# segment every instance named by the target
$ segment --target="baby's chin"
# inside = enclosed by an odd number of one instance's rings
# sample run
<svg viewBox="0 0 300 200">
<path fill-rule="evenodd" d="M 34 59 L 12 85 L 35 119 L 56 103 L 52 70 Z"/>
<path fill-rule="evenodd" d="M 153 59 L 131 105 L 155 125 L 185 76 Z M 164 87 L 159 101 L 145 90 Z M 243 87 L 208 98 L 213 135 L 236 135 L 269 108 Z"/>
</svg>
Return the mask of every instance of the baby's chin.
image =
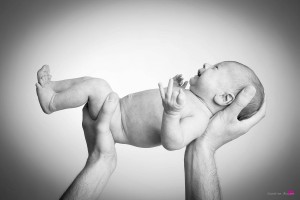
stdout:
<svg viewBox="0 0 300 200">
<path fill-rule="evenodd" d="M 189 83 L 191 85 L 195 85 L 196 81 L 196 80 L 198 77 L 196 74 L 195 76 L 190 78 Z"/>
</svg>

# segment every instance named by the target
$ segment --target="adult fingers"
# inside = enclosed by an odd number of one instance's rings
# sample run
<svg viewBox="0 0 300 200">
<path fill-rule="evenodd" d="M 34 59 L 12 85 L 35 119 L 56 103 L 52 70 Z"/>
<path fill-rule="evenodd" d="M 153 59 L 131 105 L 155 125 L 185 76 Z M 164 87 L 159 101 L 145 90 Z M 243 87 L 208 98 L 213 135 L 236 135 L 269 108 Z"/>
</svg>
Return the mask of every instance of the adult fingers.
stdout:
<svg viewBox="0 0 300 200">
<path fill-rule="evenodd" d="M 100 128 L 100 131 L 108 131 L 109 129 L 111 119 L 116 108 L 118 103 L 118 99 L 119 99 L 117 94 L 113 92 L 111 92 L 107 97 L 99 113 L 96 121 L 97 123 L 98 128 Z"/>
<path fill-rule="evenodd" d="M 265 117 L 266 113 L 267 102 L 266 97 L 265 95 L 264 100 L 264 101 L 261 107 L 257 113 L 256 113 L 251 117 L 249 119 L 243 120 L 241 121 L 241 125 L 244 126 L 244 127 L 249 129 L 256 124 Z"/>
<path fill-rule="evenodd" d="M 226 115 L 236 119 L 242 109 L 245 108 L 252 99 L 254 96 L 256 91 L 254 87 L 250 85 L 250 86 L 245 87 L 238 95 L 234 101 L 234 102 L 231 103 L 224 111 Z"/>
<path fill-rule="evenodd" d="M 83 126 L 87 126 L 89 124 L 93 121 L 90 116 L 88 110 L 88 104 L 85 104 L 85 105 L 82 110 L 83 116 L 82 124 Z"/>
</svg>

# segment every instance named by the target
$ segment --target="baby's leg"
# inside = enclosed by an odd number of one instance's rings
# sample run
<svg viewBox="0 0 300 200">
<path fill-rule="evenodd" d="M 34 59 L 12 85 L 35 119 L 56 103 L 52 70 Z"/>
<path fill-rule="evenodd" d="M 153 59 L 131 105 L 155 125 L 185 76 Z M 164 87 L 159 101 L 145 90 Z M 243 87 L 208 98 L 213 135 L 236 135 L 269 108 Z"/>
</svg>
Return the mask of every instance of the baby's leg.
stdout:
<svg viewBox="0 0 300 200">
<path fill-rule="evenodd" d="M 91 77 L 83 77 L 71 79 L 69 79 L 58 81 L 51 81 L 51 77 L 52 77 L 50 73 L 50 69 L 48 65 L 44 65 L 39 71 L 38 69 L 37 76 L 38 81 L 41 85 L 40 80 L 43 76 L 49 84 L 53 91 L 57 93 L 61 92 L 71 87 L 72 86 L 81 82 L 88 79 L 91 79 Z"/>
<path fill-rule="evenodd" d="M 93 78 L 91 77 L 78 77 L 80 78 L 69 79 L 58 81 L 51 81 L 50 84 L 52 89 L 57 93 L 61 92 L 66 90 L 72 86 L 82 82 L 86 80 Z"/>
<path fill-rule="evenodd" d="M 110 87 L 107 82 L 101 79 L 91 78 L 81 81 L 61 92 L 56 93 L 51 87 L 49 80 L 51 78 L 43 76 L 43 77 L 39 79 L 39 84 L 37 84 L 37 91 L 41 107 L 45 113 L 49 114 L 55 111 L 62 110 L 62 109 L 78 107 L 88 102 L 89 107 L 89 111 L 92 118 L 96 118 L 104 101 L 108 94 L 112 91 Z"/>
<path fill-rule="evenodd" d="M 73 108 L 81 106 L 88 102 L 89 111 L 92 118 L 96 119 L 103 103 L 108 94 L 112 91 L 109 85 L 104 80 L 100 79 L 93 78 L 84 81 L 75 85 L 64 91 L 60 93 L 55 94 L 51 101 L 49 106 L 51 111 L 56 111 L 68 108 Z"/>
</svg>

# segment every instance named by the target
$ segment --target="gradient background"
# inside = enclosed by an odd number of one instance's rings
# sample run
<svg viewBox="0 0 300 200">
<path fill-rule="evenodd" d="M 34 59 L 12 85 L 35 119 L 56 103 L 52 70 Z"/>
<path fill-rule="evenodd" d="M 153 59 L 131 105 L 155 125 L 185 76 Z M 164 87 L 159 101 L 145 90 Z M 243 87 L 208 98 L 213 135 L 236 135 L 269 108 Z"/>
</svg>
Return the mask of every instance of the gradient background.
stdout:
<svg viewBox="0 0 300 200">
<path fill-rule="evenodd" d="M 44 64 L 50 64 L 54 80 L 85 76 L 94 76 L 106 79 L 121 97 L 129 93 L 157 87 L 157 83 L 161 81 L 166 85 L 169 78 L 181 72 L 188 80 L 205 61 L 212 64 L 226 60 L 235 60 L 250 66 L 260 78 L 265 88 L 268 100 L 268 108 L 266 118 L 245 135 L 221 148 L 216 155 L 219 176 L 225 199 L 262 199 L 283 199 L 282 196 L 270 196 L 268 192 L 285 192 L 292 188 L 297 196 L 283 198 L 290 199 L 299 198 L 299 133 L 300 129 L 299 118 L 299 54 L 300 15 L 298 4 L 291 1 L 242 1 L 224 0 L 219 2 L 199 1 L 61 1 L 0 1 L 0 110 L 1 114 L 0 157 L 0 199 L 58 199 L 85 164 L 87 153 L 83 132 L 81 126 L 81 109 L 74 109 L 47 115 L 42 113 L 35 93 L 36 71 Z M 146 149 L 117 144 L 118 166 L 103 194 L 103 199 L 127 199 L 134 200 L 171 199 L 175 200 L 184 199 L 184 175 L 183 160 L 184 150 L 169 152 L 161 147 Z"/>
</svg>

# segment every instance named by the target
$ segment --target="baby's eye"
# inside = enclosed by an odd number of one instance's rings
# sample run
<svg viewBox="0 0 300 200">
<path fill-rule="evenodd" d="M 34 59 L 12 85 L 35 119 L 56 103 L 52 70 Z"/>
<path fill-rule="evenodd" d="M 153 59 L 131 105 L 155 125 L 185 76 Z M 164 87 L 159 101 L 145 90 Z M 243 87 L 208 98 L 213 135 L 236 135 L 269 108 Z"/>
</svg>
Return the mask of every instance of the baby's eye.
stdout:
<svg viewBox="0 0 300 200">
<path fill-rule="evenodd" d="M 220 68 L 216 65 L 215 68 L 218 69 Z"/>
</svg>

